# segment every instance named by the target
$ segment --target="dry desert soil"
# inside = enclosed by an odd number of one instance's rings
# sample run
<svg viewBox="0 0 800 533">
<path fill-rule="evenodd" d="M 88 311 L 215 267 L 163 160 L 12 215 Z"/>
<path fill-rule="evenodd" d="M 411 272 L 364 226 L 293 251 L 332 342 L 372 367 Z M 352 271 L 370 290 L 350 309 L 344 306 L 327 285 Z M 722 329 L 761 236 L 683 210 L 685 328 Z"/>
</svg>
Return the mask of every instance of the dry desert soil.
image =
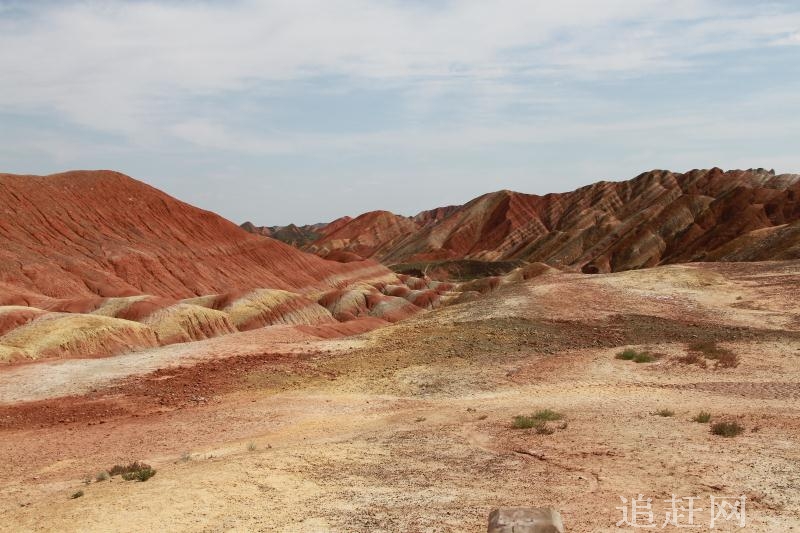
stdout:
<svg viewBox="0 0 800 533">
<path fill-rule="evenodd" d="M 746 531 L 779 532 L 800 529 L 800 261 L 737 264 L 687 264 L 601 275 L 554 273 L 503 287 L 482 299 L 429 312 L 358 336 L 325 340 L 291 327 L 272 327 L 102 359 L 54 360 L 7 367 L 0 374 L 0 531 L 269 531 L 296 532 L 485 531 L 489 511 L 498 506 L 552 506 L 560 510 L 568 532 L 621 531 L 621 498 L 651 497 L 658 531 L 664 521 L 665 498 L 698 496 L 697 531 L 709 530 L 709 497 L 746 495 Z M 151 464 L 158 472 L 148 482 L 94 479 L 100 471 L 136 460 Z M 550 408 L 564 418 L 546 423 L 544 430 L 512 428 L 512 418 Z M 709 426 L 718 421 L 737 421 L 745 431 L 732 439 L 714 435 Z M 626 347 L 655 355 L 653 362 L 639 363 L 615 358 Z M 726 351 L 739 359 L 737 366 L 723 367 L 705 356 Z M 740 531 L 733 520 L 721 520 L 714 531 Z M 712 414 L 708 424 L 692 420 L 701 410 Z"/>
</svg>

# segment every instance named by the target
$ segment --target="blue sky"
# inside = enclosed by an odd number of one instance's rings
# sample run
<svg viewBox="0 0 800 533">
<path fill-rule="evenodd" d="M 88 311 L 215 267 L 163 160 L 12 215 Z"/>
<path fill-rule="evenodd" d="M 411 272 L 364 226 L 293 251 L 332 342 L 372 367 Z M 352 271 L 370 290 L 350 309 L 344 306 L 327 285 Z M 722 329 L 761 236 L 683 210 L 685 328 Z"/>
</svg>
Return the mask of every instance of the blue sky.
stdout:
<svg viewBox="0 0 800 533">
<path fill-rule="evenodd" d="M 202 2 L 170 1 L 0 1 L 0 172 L 43 174 L 77 168 L 108 168 L 125 172 L 186 201 L 240 222 L 248 219 L 258 224 L 311 223 L 382 208 L 409 215 L 431 207 L 464 202 L 482 193 L 505 188 L 533 193 L 562 192 L 602 179 L 627 179 L 654 167 L 682 171 L 697 167 L 773 168 L 778 172 L 800 172 L 800 2 L 694 0 L 524 1 L 322 0 Z"/>
</svg>

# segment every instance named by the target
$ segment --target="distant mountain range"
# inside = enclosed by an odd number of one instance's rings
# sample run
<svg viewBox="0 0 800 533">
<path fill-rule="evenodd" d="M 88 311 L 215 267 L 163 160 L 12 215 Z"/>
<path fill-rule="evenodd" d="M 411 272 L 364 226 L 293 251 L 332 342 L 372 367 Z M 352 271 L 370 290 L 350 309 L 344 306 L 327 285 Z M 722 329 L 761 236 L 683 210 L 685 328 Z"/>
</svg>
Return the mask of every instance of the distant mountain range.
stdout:
<svg viewBox="0 0 800 533">
<path fill-rule="evenodd" d="M 371 211 L 354 218 L 344 217 L 327 224 L 260 228 L 246 222 L 242 227 L 254 233 L 270 236 L 318 255 L 342 261 L 370 258 L 388 265 L 415 265 L 427 268 L 447 262 L 470 260 L 489 262 L 541 262 L 563 269 L 580 269 L 589 273 L 627 270 L 664 264 L 698 261 L 750 261 L 800 258 L 800 174 L 780 174 L 763 169 L 725 171 L 715 168 L 682 173 L 655 169 L 623 182 L 602 181 L 570 192 L 540 196 L 504 190 L 485 194 L 465 204 L 424 211 L 410 218 L 383 211 Z"/>
</svg>

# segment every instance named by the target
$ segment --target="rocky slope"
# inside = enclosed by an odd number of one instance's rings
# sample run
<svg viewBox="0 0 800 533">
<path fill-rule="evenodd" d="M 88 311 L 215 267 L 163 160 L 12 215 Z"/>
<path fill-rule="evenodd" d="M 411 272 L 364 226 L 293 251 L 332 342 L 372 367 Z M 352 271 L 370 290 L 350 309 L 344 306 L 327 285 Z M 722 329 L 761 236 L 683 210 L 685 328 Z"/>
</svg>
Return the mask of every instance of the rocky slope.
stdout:
<svg viewBox="0 0 800 533">
<path fill-rule="evenodd" d="M 381 264 L 355 256 L 346 261 L 330 261 L 269 238 L 253 235 L 213 213 L 190 206 L 125 175 L 108 171 L 79 171 L 47 176 L 0 175 L 0 362 L 55 357 L 95 357 L 166 344 L 204 339 L 270 325 L 311 326 L 372 317 L 370 324 L 386 323 L 430 307 L 427 302 L 415 305 L 408 299 L 380 292 L 387 285 L 402 284 L 402 280 Z M 335 299 L 330 291 L 348 292 L 356 285 L 365 304 L 345 309 L 335 319 L 328 307 Z"/>
<path fill-rule="evenodd" d="M 172 298 L 182 298 L 249 288 L 268 287 L 289 290 L 330 287 L 341 281 L 386 273 L 385 269 L 371 262 L 350 266 L 323 260 L 276 241 L 252 236 L 216 214 L 190 206 L 138 181 L 118 173 L 105 171 L 86 172 L 80 171 L 41 177 L 0 174 L 0 271 L 2 275 L 0 300 L 23 300 L 30 295 L 42 295 L 55 298 L 96 297 L 117 297 L 143 293 Z"/>
<path fill-rule="evenodd" d="M 683 173 L 655 170 L 623 182 L 600 182 L 566 193 L 538 196 L 503 190 L 483 195 L 462 206 L 426 211 L 411 219 L 384 212 L 367 213 L 304 247 L 323 256 L 334 250 L 350 252 L 391 265 L 465 260 L 542 262 L 561 268 L 578 268 L 588 272 L 607 272 L 693 261 L 793 259 L 800 257 L 800 175 L 779 174 L 761 169 L 723 171 L 717 168 Z"/>
</svg>

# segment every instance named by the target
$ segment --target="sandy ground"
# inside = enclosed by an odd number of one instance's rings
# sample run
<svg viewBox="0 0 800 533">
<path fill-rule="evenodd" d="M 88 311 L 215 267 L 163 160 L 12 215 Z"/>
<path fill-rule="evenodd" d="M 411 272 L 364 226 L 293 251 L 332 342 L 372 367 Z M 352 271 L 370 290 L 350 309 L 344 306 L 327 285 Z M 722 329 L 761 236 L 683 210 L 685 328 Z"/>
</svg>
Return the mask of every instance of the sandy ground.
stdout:
<svg viewBox="0 0 800 533">
<path fill-rule="evenodd" d="M 746 527 L 740 530 L 732 520 L 717 521 L 717 531 L 800 531 L 800 262 L 739 265 L 684 265 L 607 275 L 551 275 L 504 288 L 481 300 L 436 311 L 353 338 L 324 341 L 261 333 L 185 345 L 104 360 L 49 362 L 2 370 L 0 377 L 0 530 L 7 531 L 485 531 L 488 512 L 496 506 L 554 506 L 561 511 L 568 531 L 621 531 L 621 498 L 652 497 L 655 528 L 661 531 L 669 496 L 697 496 L 696 531 L 709 530 L 709 497 L 746 495 Z M 689 343 L 714 341 L 739 356 L 738 367 L 721 369 L 679 363 Z M 144 460 L 158 469 L 147 483 L 109 481 L 83 483 L 116 463 Z M 549 407 L 565 417 L 549 424 L 551 435 L 511 428 L 512 417 Z M 712 413 L 712 421 L 735 420 L 747 429 L 734 439 L 711 435 L 708 424 L 690 420 L 701 410 Z M 614 358 L 626 346 L 658 353 L 656 362 L 639 364 Z M 675 411 L 669 418 L 653 414 L 660 408 Z"/>
</svg>

